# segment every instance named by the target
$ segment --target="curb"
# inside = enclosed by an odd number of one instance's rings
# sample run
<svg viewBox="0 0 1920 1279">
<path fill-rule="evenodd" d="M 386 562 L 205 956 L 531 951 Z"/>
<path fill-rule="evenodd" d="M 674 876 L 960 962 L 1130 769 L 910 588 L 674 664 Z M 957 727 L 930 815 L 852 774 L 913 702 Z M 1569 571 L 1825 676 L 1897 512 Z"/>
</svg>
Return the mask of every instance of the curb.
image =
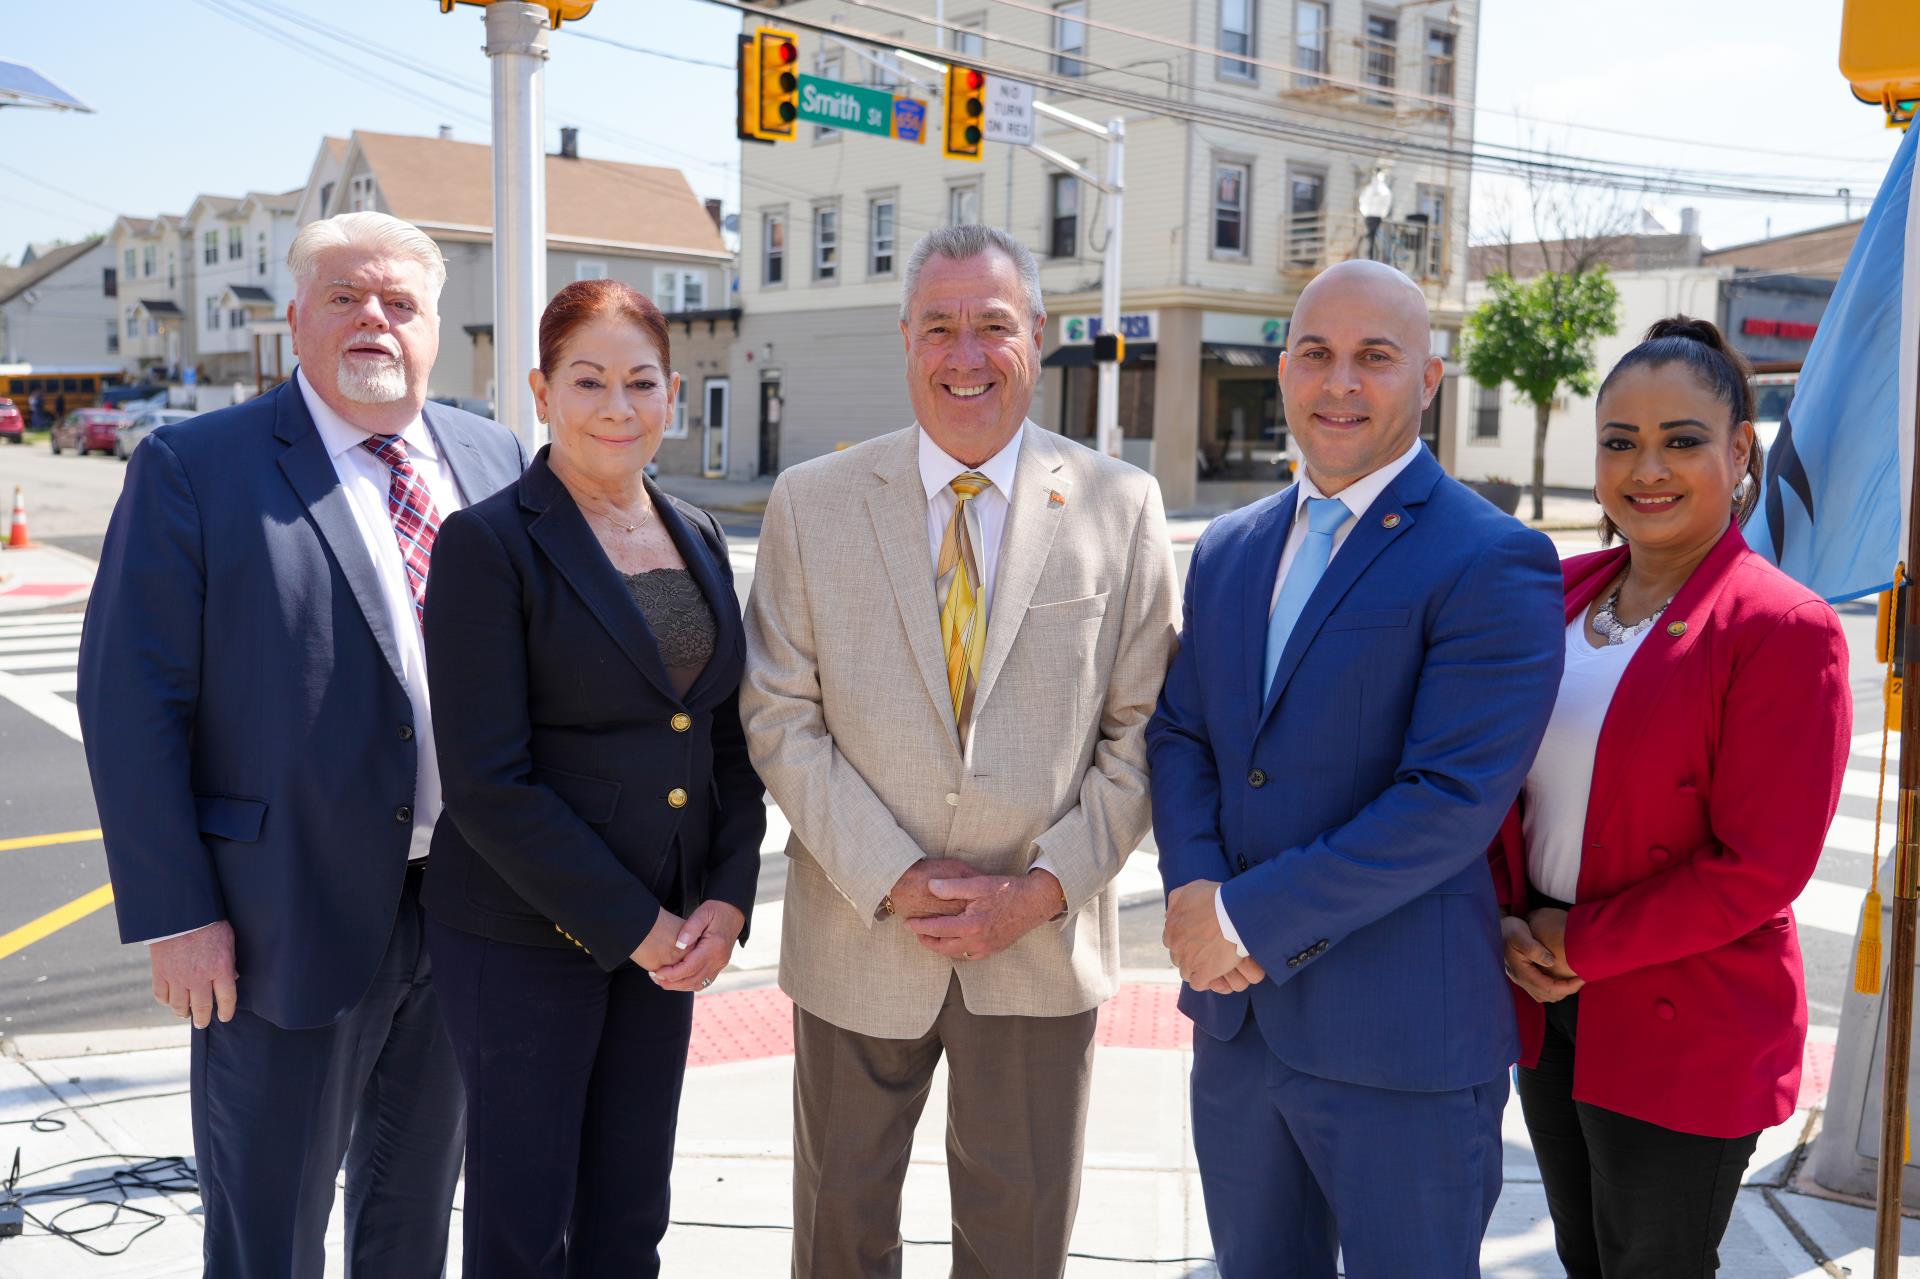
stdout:
<svg viewBox="0 0 1920 1279">
<path fill-rule="evenodd" d="M 0 1056 L 20 1061 L 49 1060 L 73 1057 L 113 1055 L 167 1049 L 188 1049 L 191 1035 L 185 1022 L 177 1025 L 149 1026 L 67 1032 L 50 1032 L 0 1036 Z"/>
</svg>

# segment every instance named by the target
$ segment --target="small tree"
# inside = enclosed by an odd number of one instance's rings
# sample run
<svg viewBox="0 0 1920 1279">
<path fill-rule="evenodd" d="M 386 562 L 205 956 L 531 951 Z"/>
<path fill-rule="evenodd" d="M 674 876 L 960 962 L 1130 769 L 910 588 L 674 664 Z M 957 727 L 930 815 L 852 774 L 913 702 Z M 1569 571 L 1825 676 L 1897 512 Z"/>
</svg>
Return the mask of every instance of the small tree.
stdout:
<svg viewBox="0 0 1920 1279">
<path fill-rule="evenodd" d="M 1595 338 L 1617 332 L 1618 295 L 1603 265 L 1570 274 L 1550 271 L 1521 282 L 1502 272 L 1488 278 L 1490 297 L 1466 321 L 1464 360 L 1469 375 L 1481 386 L 1494 387 L 1510 382 L 1534 408 L 1535 422 L 1531 487 L 1533 520 L 1544 519 L 1545 443 L 1553 398 L 1563 388 L 1575 395 L 1591 395 L 1595 381 Z"/>
</svg>

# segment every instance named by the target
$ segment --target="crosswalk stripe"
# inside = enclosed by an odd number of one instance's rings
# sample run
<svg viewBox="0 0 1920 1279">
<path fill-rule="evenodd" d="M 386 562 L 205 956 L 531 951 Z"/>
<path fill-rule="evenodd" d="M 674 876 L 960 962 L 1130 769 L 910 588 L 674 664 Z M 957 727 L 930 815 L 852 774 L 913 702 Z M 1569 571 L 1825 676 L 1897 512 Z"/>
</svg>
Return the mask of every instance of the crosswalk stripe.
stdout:
<svg viewBox="0 0 1920 1279">
<path fill-rule="evenodd" d="M 77 664 L 74 651 L 0 655 L 0 671 L 20 671 L 58 667 L 73 668 Z"/>
<path fill-rule="evenodd" d="M 39 692 L 58 694 L 77 692 L 77 670 L 70 669 L 38 674 L 19 674 L 12 677 L 19 686 Z"/>
<path fill-rule="evenodd" d="M 78 645 L 78 635 L 68 637 L 0 637 L 0 653 L 19 653 L 67 648 L 77 651 Z"/>
<path fill-rule="evenodd" d="M 69 623 L 47 623 L 26 627 L 8 628 L 0 631 L 0 638 L 53 637 L 78 637 L 83 629 L 79 622 Z"/>
</svg>

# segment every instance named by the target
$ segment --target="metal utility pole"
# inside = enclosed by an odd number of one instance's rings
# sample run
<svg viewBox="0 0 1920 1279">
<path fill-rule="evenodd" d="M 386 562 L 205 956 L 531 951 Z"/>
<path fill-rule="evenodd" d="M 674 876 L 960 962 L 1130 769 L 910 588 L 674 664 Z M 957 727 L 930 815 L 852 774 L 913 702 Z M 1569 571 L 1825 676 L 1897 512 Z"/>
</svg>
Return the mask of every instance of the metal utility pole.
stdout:
<svg viewBox="0 0 1920 1279">
<path fill-rule="evenodd" d="M 1047 162 L 1103 193 L 1109 199 L 1108 237 L 1103 257 L 1101 326 L 1104 335 L 1120 335 L 1125 126 L 1123 117 L 1113 117 L 1103 126 L 1043 102 L 1034 102 L 1033 112 L 1108 142 L 1107 178 L 1101 180 L 1075 161 L 1037 142 L 1029 148 Z M 1119 388 L 1120 358 L 1103 359 L 1098 363 L 1096 448 L 1107 456 L 1120 457 L 1123 446 L 1119 417 Z"/>
<path fill-rule="evenodd" d="M 537 318 L 547 299 L 545 251 L 547 242 L 544 143 L 543 74 L 548 55 L 550 12 L 545 4 L 498 0 L 485 8 L 486 52 L 491 64 L 494 239 L 494 416 L 536 449 L 546 443 L 547 430 L 537 419 L 527 376 L 537 363 Z"/>
</svg>

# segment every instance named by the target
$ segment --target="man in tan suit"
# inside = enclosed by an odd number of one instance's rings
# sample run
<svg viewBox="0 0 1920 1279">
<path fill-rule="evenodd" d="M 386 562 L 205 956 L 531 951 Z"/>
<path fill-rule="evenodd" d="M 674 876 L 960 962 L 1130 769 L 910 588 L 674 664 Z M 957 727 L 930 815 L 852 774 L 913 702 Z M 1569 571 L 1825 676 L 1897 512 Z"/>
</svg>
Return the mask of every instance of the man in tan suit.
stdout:
<svg viewBox="0 0 1920 1279">
<path fill-rule="evenodd" d="M 901 1274 L 900 1195 L 914 1128 L 942 1054 L 949 1063 L 948 1149 L 955 1276 L 1038 1279 L 1063 1272 L 1076 1204 L 1097 1007 L 1117 987 L 1117 909 L 1111 882 L 1150 823 L 1143 735 L 1171 655 L 1178 607 L 1159 489 L 1143 474 L 1026 421 L 1040 365 L 1043 305 L 1033 256 L 1005 232 L 977 226 L 937 230 L 918 243 L 906 267 L 902 322 L 915 426 L 785 471 L 771 494 L 747 618 L 749 663 L 741 705 L 754 763 L 792 824 L 780 977 L 796 1006 L 795 1277 L 858 1279 Z"/>
</svg>

